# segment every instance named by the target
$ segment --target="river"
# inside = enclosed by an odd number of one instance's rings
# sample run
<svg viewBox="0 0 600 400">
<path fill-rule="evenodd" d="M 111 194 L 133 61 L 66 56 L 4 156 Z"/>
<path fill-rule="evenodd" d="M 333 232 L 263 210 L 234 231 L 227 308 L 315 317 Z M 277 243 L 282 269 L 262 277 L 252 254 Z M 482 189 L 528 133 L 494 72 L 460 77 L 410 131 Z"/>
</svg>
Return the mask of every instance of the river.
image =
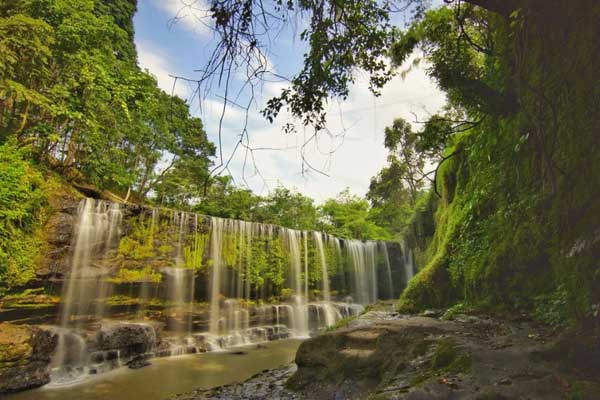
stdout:
<svg viewBox="0 0 600 400">
<path fill-rule="evenodd" d="M 230 351 L 198 354 L 155 359 L 151 360 L 152 365 L 138 370 L 131 370 L 127 368 L 121 368 L 90 378 L 83 382 L 64 387 L 44 387 L 7 396 L 6 400 L 130 400 L 134 399 L 155 400 L 162 400 L 170 396 L 197 388 L 209 388 L 244 380 L 263 370 L 277 367 L 292 362 L 301 340 L 290 339 L 268 342 L 261 346 L 238 347 Z"/>
</svg>

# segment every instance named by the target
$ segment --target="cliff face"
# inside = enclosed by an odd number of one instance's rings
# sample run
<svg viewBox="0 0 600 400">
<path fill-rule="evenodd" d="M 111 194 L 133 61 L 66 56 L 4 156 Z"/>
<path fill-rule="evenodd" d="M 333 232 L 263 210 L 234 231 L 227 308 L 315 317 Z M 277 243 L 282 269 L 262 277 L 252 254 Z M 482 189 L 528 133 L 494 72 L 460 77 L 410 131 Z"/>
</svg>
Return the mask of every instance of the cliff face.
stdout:
<svg viewBox="0 0 600 400">
<path fill-rule="evenodd" d="M 503 90 L 514 90 L 519 106 L 513 114 L 502 116 L 487 115 L 475 127 L 456 135 L 446 153 L 449 158 L 438 168 L 437 179 L 438 206 L 430 215 L 435 219 L 435 232 L 427 236 L 424 271 L 408 286 L 399 304 L 404 311 L 422 310 L 429 307 L 446 307 L 459 303 L 498 311 L 517 310 L 537 315 L 551 324 L 567 324 L 575 322 L 600 326 L 598 318 L 600 278 L 598 274 L 600 210 L 598 186 L 589 183 L 600 181 L 597 124 L 599 117 L 600 89 L 588 83 L 599 81 L 599 70 L 595 68 L 600 52 L 597 45 L 599 6 L 597 2 L 580 1 L 576 2 L 526 2 L 511 19 L 491 18 L 496 60 L 507 83 Z"/>
</svg>

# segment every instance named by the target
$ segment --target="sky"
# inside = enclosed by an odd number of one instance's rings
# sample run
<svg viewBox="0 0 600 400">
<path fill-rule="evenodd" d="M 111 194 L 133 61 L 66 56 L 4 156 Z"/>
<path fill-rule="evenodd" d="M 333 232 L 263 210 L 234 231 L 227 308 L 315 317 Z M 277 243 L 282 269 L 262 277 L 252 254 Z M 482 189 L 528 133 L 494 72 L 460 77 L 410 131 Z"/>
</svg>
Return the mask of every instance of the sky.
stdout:
<svg viewBox="0 0 600 400">
<path fill-rule="evenodd" d="M 347 100 L 331 100 L 328 107 L 327 133 L 323 133 L 303 147 L 306 139 L 312 137 L 312 130 L 299 125 L 296 134 L 282 133 L 282 127 L 290 118 L 283 113 L 271 125 L 260 113 L 268 99 L 278 94 L 286 84 L 282 82 L 267 82 L 259 87 L 249 113 L 234 104 L 227 104 L 221 128 L 221 149 L 225 160 L 230 157 L 248 116 L 247 128 L 251 147 L 256 148 L 251 154 L 240 148 L 233 154 L 228 170 L 222 173 L 231 175 L 238 186 L 246 187 L 263 196 L 280 185 L 297 190 L 321 203 L 348 188 L 356 195 L 366 195 L 370 181 L 386 164 L 387 152 L 383 145 L 384 129 L 400 116 L 411 122 L 425 119 L 443 106 L 445 98 L 422 68 L 412 68 L 404 78 L 396 77 L 382 90 L 381 96 L 375 97 L 369 92 L 366 77 L 359 73 Z M 214 45 L 215 38 L 195 0 L 140 0 L 134 21 L 139 64 L 155 76 L 160 87 L 168 93 L 172 92 L 189 101 L 192 114 L 201 117 L 210 140 L 217 144 L 219 140 L 219 122 L 223 106 L 224 87 L 215 83 L 209 88 L 203 88 L 201 98 L 195 95 L 197 86 L 180 80 L 174 84 L 174 75 L 197 80 L 201 75 L 196 71 L 203 67 Z M 275 38 L 267 55 L 271 71 L 290 77 L 300 69 L 305 44 L 294 36 L 293 28 L 288 28 Z M 236 98 L 236 104 L 244 104 L 249 97 L 247 92 Z M 242 74 L 234 77 L 233 88 L 241 88 Z M 195 6 L 185 7 L 186 2 Z"/>
</svg>

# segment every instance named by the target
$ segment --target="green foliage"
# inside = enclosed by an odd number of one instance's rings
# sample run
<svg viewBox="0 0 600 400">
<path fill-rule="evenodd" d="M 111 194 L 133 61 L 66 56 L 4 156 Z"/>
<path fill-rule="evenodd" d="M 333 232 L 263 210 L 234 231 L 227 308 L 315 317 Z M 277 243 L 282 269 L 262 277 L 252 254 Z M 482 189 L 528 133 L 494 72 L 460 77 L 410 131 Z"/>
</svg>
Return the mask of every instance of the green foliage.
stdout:
<svg viewBox="0 0 600 400">
<path fill-rule="evenodd" d="M 351 194 L 348 188 L 338 195 L 336 199 L 331 199 L 326 201 L 321 208 L 322 215 L 321 220 L 322 230 L 341 238 L 371 239 L 376 240 L 386 240 L 390 239 L 390 233 L 383 228 L 377 225 L 374 220 L 374 212 L 367 200 Z"/>
<path fill-rule="evenodd" d="M 3 296 L 0 303 L 3 308 L 39 309 L 40 308 L 52 307 L 60 302 L 60 298 L 55 296 L 48 295 L 43 288 L 38 288 L 34 289 L 26 289 L 21 292 Z"/>
<path fill-rule="evenodd" d="M 0 146 L 0 291 L 23 285 L 34 278 L 36 266 L 35 260 L 41 244 L 39 233 L 44 217 L 44 207 L 47 202 L 47 196 L 42 175 L 24 160 L 25 151 L 17 146 L 14 139 Z"/>
<path fill-rule="evenodd" d="M 535 304 L 534 313 L 535 318 L 549 326 L 556 328 L 563 328 L 570 325 L 568 305 L 568 292 L 563 287 L 559 287 L 555 292 L 538 296 L 537 295 L 534 299 Z"/>
<path fill-rule="evenodd" d="M 77 178 L 124 195 L 132 192 L 142 201 L 153 188 L 165 198 L 177 197 L 182 203 L 192 195 L 190 187 L 203 180 L 214 148 L 208 141 L 200 120 L 190 116 L 188 105 L 181 99 L 170 96 L 158 89 L 155 78 L 139 69 L 136 63 L 132 19 L 137 4 L 130 0 L 65 0 L 54 2 L 39 0 L 14 0 L 0 6 L 0 131 L 0 143 L 9 138 L 17 138 L 19 142 L 31 144 L 32 156 L 54 168 L 59 168 L 71 179 Z M 167 158 L 167 168 L 158 167 L 162 158 Z"/>
<path fill-rule="evenodd" d="M 155 257 L 156 256 L 154 238 L 156 231 L 152 224 L 135 218 L 131 220 L 132 231 L 130 235 L 123 236 L 120 241 L 118 251 L 119 256 L 139 261 Z"/>
<path fill-rule="evenodd" d="M 450 138 L 452 146 L 444 152 L 448 158 L 438 169 L 436 187 L 441 196 L 435 216 L 435 234 L 425 241 L 427 266 L 414 279 L 400 301 L 401 308 L 408 310 L 449 306 L 457 302 L 499 311 L 512 310 L 529 311 L 538 319 L 552 326 L 560 327 L 575 322 L 596 321 L 594 305 L 599 303 L 598 255 L 597 228 L 599 222 L 598 189 L 588 183 L 600 179 L 597 168 L 589 168 L 600 163 L 593 124 L 600 112 L 589 104 L 600 100 L 600 90 L 589 83 L 598 79 L 598 73 L 582 67 L 594 52 L 588 47 L 594 32 L 593 15 L 600 16 L 600 6 L 581 1 L 561 10 L 559 20 L 553 4 L 534 10 L 525 7 L 508 19 L 476 9 L 465 8 L 465 29 L 474 43 L 486 44 L 486 49 L 479 49 L 456 30 L 457 18 L 448 10 L 434 11 L 408 30 L 395 51 L 400 55 L 418 44 L 431 64 L 430 73 L 450 95 L 451 104 L 478 122 L 469 124 L 465 132 Z M 554 56 L 550 49 L 559 43 L 570 55 Z M 567 73 L 565 59 L 579 59 Z M 588 15 L 577 23 L 566 15 Z M 512 62 L 514 53 L 523 55 L 517 65 Z M 511 96 L 518 99 L 519 109 L 515 108 Z M 471 24 L 484 19 L 487 24 Z M 481 83 L 471 87 L 474 78 Z"/>
</svg>

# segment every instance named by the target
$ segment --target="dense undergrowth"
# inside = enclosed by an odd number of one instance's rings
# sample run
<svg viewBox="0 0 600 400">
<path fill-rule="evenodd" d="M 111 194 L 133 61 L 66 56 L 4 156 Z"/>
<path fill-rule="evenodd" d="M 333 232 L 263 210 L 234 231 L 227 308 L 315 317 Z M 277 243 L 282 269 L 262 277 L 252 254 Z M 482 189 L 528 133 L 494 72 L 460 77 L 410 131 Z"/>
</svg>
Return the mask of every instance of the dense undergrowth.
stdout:
<svg viewBox="0 0 600 400">
<path fill-rule="evenodd" d="M 404 311 L 416 311 L 431 307 L 446 307 L 459 303 L 473 304 L 480 309 L 503 311 L 526 310 L 551 325 L 597 321 L 600 289 L 600 204 L 599 200 L 600 164 L 599 140 L 596 123 L 600 117 L 600 87 L 589 82 L 599 82 L 597 41 L 599 6 L 573 1 L 568 7 L 548 6 L 538 10 L 523 10 L 509 21 L 498 19 L 494 20 L 495 42 L 502 48 L 500 62 L 488 67 L 488 72 L 501 76 L 497 82 L 514 85 L 519 105 L 518 112 L 504 116 L 485 116 L 482 122 L 454 139 L 446 154 L 456 154 L 442 164 L 437 174 L 437 189 L 441 196 L 436 207 L 426 207 L 416 221 L 435 219 L 435 233 L 411 234 L 423 251 L 424 268 L 412 281 L 400 300 L 399 308 Z"/>
<path fill-rule="evenodd" d="M 19 149 L 14 142 L 8 142 L 0 147 L 0 282 L 0 295 L 4 286 L 9 287 L 21 285 L 32 279 L 35 273 L 35 259 L 38 254 L 41 243 L 40 231 L 44 217 L 44 208 L 47 204 L 47 187 L 42 175 L 28 163 L 24 160 L 25 152 Z"/>
</svg>

